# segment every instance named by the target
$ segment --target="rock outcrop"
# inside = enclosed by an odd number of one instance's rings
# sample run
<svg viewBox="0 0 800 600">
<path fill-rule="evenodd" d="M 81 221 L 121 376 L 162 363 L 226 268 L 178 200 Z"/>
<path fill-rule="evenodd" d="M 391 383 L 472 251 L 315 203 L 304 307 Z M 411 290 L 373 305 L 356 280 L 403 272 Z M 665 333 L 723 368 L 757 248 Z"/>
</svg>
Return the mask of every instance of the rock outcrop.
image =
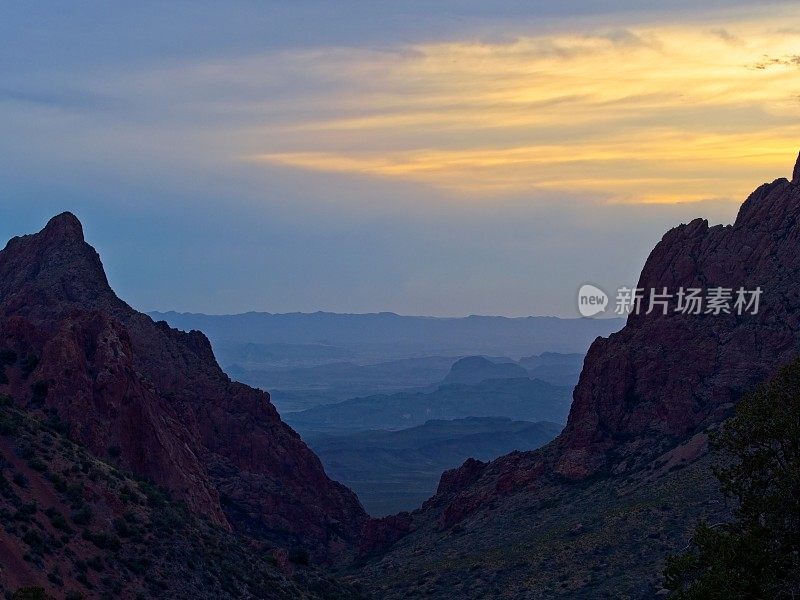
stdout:
<svg viewBox="0 0 800 600">
<path fill-rule="evenodd" d="M 220 525 L 261 537 L 302 544 L 320 556 L 334 556 L 353 547 L 367 517 L 353 492 L 326 477 L 320 462 L 293 430 L 283 424 L 265 392 L 231 381 L 218 366 L 209 343 L 203 333 L 178 331 L 131 308 L 111 291 L 98 254 L 84 241 L 82 227 L 75 215 L 65 213 L 53 218 L 40 233 L 13 238 L 0 253 L 0 350 L 4 351 L 6 384 L 0 384 L 0 392 L 10 393 L 17 403 L 68 424 L 71 437 L 88 447 L 95 455 L 163 485 L 195 511 Z"/>
<path fill-rule="evenodd" d="M 629 315 L 625 328 L 607 338 L 598 338 L 590 347 L 577 387 L 566 428 L 558 438 L 540 451 L 512 454 L 488 463 L 471 462 L 443 476 L 439 491 L 422 510 L 441 510 L 440 526 L 448 527 L 505 496 L 560 482 L 580 480 L 602 472 L 621 473 L 664 452 L 725 419 L 741 395 L 769 377 L 779 367 L 800 354 L 800 157 L 792 181 L 782 178 L 758 187 L 742 206 L 733 225 L 711 227 L 701 218 L 668 231 L 646 260 L 637 288 L 676 294 L 680 288 L 699 288 L 705 292 L 714 288 L 733 289 L 730 312 L 690 314 L 675 312 L 673 303 L 665 315 L 660 308 Z M 732 307 L 738 289 L 761 290 L 758 313 L 739 314 Z"/>
<path fill-rule="evenodd" d="M 468 356 L 460 359 L 453 364 L 442 384 L 460 384 L 473 385 L 489 379 L 502 379 L 527 378 L 530 374 L 521 366 L 512 362 L 493 362 L 481 356 Z"/>
<path fill-rule="evenodd" d="M 691 288 L 732 290 L 730 313 L 683 314 L 672 311 L 663 316 L 659 307 L 650 314 L 631 314 L 624 329 L 606 339 L 599 338 L 590 348 L 575 394 L 568 425 L 558 441 L 559 453 L 555 471 L 568 477 L 584 477 L 606 466 L 611 456 L 620 457 L 662 436 L 681 439 L 702 426 L 721 421 L 738 398 L 800 352 L 800 183 L 800 158 L 792 182 L 782 179 L 760 186 L 743 204 L 733 225 L 711 227 L 701 218 L 670 230 L 648 257 L 637 286 L 648 296 L 650 290 L 674 292 Z M 761 290 L 757 314 L 738 314 L 733 305 L 738 290 Z"/>
</svg>

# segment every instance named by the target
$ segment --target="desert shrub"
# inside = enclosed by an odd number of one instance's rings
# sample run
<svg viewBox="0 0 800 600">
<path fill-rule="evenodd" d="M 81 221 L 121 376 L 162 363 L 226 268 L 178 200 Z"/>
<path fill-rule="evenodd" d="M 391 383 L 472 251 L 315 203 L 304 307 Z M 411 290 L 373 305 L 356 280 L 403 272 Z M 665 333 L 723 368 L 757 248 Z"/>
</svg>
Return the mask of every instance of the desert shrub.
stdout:
<svg viewBox="0 0 800 600">
<path fill-rule="evenodd" d="M 52 508 L 48 508 L 45 512 L 46 515 L 49 519 L 54 528 L 55 528 L 66 533 L 72 533 L 72 529 L 67 522 L 64 516 L 59 512 Z"/>
<path fill-rule="evenodd" d="M 779 371 L 776 378 L 740 402 L 733 417 L 712 438 L 713 447 L 720 453 L 721 465 L 715 472 L 724 494 L 735 501 L 734 521 L 715 527 L 702 523 L 697 527 L 690 550 L 668 559 L 665 586 L 681 599 L 740 600 L 755 598 L 800 598 L 800 360 Z"/>
<path fill-rule="evenodd" d="M 27 461 L 30 468 L 38 472 L 45 472 L 47 469 L 47 465 L 43 462 L 37 457 L 35 457 Z"/>
<path fill-rule="evenodd" d="M 15 351 L 8 349 L 2 349 L 0 352 L 0 364 L 7 365 L 11 365 L 17 362 L 17 355 Z"/>
<path fill-rule="evenodd" d="M 98 549 L 107 549 L 112 551 L 116 551 L 120 549 L 121 545 L 119 538 L 112 534 L 104 532 L 94 533 L 87 529 L 84 529 L 82 536 L 84 540 L 91 541 Z"/>
<path fill-rule="evenodd" d="M 93 514 L 90 507 L 86 505 L 74 511 L 71 515 L 71 520 L 77 525 L 86 525 L 92 522 L 93 518 Z"/>
<path fill-rule="evenodd" d="M 38 406 L 42 405 L 46 398 L 49 390 L 49 385 L 47 381 L 43 380 L 38 380 L 31 385 L 31 389 L 32 395 L 31 399 L 34 404 Z"/>
<path fill-rule="evenodd" d="M 64 422 L 56 413 L 49 415 L 45 423 L 46 426 L 55 432 L 63 436 L 68 436 L 70 431 L 70 427 L 68 423 Z M 69 446 L 62 441 L 62 447 L 67 448 Z"/>
<path fill-rule="evenodd" d="M 14 419 L 5 414 L 0 413 L 0 435 L 8 436 L 12 436 L 16 435 L 18 428 L 17 424 Z"/>
<path fill-rule="evenodd" d="M 288 554 L 288 560 L 294 564 L 303 565 L 308 565 L 310 561 L 310 557 L 308 551 L 303 548 L 292 548 Z"/>
<path fill-rule="evenodd" d="M 32 354 L 30 354 L 22 359 L 20 363 L 21 372 L 24 379 L 27 379 L 34 370 L 35 370 L 39 363 L 39 358 Z"/>
<path fill-rule="evenodd" d="M 19 589 L 11 596 L 12 600 L 54 600 L 51 596 L 47 594 L 43 588 L 39 587 L 24 587 Z"/>
</svg>

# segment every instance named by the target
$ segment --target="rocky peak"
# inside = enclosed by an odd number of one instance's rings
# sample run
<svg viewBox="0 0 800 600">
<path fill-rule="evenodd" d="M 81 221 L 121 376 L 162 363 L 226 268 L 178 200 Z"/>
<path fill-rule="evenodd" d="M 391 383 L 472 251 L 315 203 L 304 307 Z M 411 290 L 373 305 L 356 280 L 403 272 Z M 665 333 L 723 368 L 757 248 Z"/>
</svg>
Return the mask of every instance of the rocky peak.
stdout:
<svg viewBox="0 0 800 600">
<path fill-rule="evenodd" d="M 792 183 L 795 185 L 800 185 L 800 153 L 798 156 L 793 172 Z"/>
<path fill-rule="evenodd" d="M 447 527 L 505 495 L 531 493 L 548 481 L 578 480 L 603 472 L 621 473 L 653 459 L 681 442 L 702 437 L 705 427 L 714 426 L 728 417 L 739 398 L 800 354 L 800 166 L 796 167 L 792 183 L 783 177 L 756 189 L 744 203 L 734 225 L 710 227 L 705 219 L 697 219 L 668 231 L 652 251 L 643 268 L 637 287 L 674 293 L 681 288 L 700 288 L 705 292 L 716 287 L 762 291 L 758 314 L 719 313 L 682 314 L 674 311 L 630 315 L 624 328 L 611 336 L 595 340 L 586 356 L 566 427 L 558 439 L 539 451 L 507 455 L 485 465 L 471 462 L 443 476 L 439 492 L 425 506 L 442 511 L 441 523 Z"/>
<path fill-rule="evenodd" d="M 682 288 L 746 290 L 762 289 L 758 314 L 681 314 L 675 312 L 631 315 L 624 329 L 606 339 L 600 338 L 591 346 L 578 384 L 567 426 L 558 443 L 557 473 L 578 478 L 606 467 L 611 456 L 618 458 L 655 440 L 678 439 L 723 419 L 741 395 L 800 353 L 800 188 L 783 178 L 757 188 L 743 204 L 733 226 L 711 226 L 699 219 L 670 230 L 647 258 L 637 288 L 674 292 Z"/>
<path fill-rule="evenodd" d="M 330 557 L 351 550 L 367 517 L 352 491 L 328 479 L 318 458 L 280 418 L 266 393 L 231 381 L 218 366 L 207 338 L 201 332 L 181 332 L 138 312 L 119 299 L 110 288 L 98 253 L 85 241 L 80 221 L 72 213 L 63 213 L 51 219 L 40 233 L 13 238 L 0 253 L 0 350 L 12 350 L 21 360 L 5 368 L 8 382 L 0 385 L 0 393 L 10 394 L 20 406 L 57 416 L 70 427 L 70 435 L 99 457 L 155 481 L 186 502 L 190 509 L 221 525 L 284 543 L 302 544 L 319 557 Z"/>
<path fill-rule="evenodd" d="M 82 224 L 74 214 L 70 212 L 64 212 L 50 219 L 42 231 L 43 237 L 52 243 L 63 244 L 78 242 L 83 242 L 84 238 Z"/>
<path fill-rule="evenodd" d="M 0 253 L 0 303 L 7 312 L 19 315 L 24 312 L 30 316 L 64 310 L 69 307 L 94 308 L 104 307 L 118 300 L 109 286 L 101 260 L 95 249 L 85 242 L 81 223 L 72 213 L 66 212 L 52 218 L 40 233 L 12 238 Z M 36 301 L 30 301 L 32 295 L 36 297 Z"/>
</svg>

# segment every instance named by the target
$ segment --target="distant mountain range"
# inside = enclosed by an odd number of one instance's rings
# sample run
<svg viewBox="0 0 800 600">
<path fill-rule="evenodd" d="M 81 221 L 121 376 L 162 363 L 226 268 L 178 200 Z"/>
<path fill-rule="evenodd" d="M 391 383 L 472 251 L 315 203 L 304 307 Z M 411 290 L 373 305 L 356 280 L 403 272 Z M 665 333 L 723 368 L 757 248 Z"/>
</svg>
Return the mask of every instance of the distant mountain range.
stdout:
<svg viewBox="0 0 800 600">
<path fill-rule="evenodd" d="M 701 218 L 668 230 L 649 255 L 636 287 L 645 290 L 759 290 L 759 311 L 739 313 L 731 306 L 718 312 L 644 311 L 630 316 L 623 330 L 593 343 L 586 356 L 566 427 L 553 442 L 536 451 L 511 453 L 487 463 L 472 459 L 442 476 L 436 494 L 415 512 L 370 522 L 361 547 L 372 555 L 357 571 L 367 590 L 389 600 L 413 597 L 454 598 L 556 598 L 769 597 L 758 592 L 762 566 L 745 566 L 742 578 L 754 573 L 750 590 L 720 581 L 688 594 L 669 594 L 663 577 L 665 557 L 693 546 L 692 534 L 698 521 L 724 525 L 731 503 L 725 501 L 711 472 L 708 438 L 729 418 L 739 399 L 798 357 L 800 344 L 800 156 L 790 179 L 782 178 L 760 185 L 742 205 L 733 224 L 711 226 Z M 732 486 L 767 487 L 775 472 L 766 469 Z M 698 552 L 698 572 L 718 573 Z M 757 457 L 764 440 L 755 432 L 749 450 Z M 752 560 L 747 548 L 732 544 L 726 550 Z M 797 479 L 797 473 L 785 467 L 780 476 Z M 796 554 L 796 545 L 784 547 L 787 554 Z M 783 588 L 796 589 L 794 577 Z"/>
<path fill-rule="evenodd" d="M 302 410 L 318 405 L 334 403 L 360 396 L 366 396 L 381 393 L 392 393 L 412 389 L 420 389 L 441 383 L 458 357 L 429 356 L 425 357 L 400 359 L 364 365 L 351 362 L 332 362 L 310 366 L 300 366 L 248 369 L 238 365 L 229 365 L 225 370 L 231 377 L 249 385 L 269 391 L 273 402 L 281 413 Z"/>
<path fill-rule="evenodd" d="M 326 312 L 277 314 L 259 312 L 231 315 L 207 315 L 198 313 L 150 312 L 150 316 L 183 330 L 201 330 L 208 336 L 223 366 L 241 362 L 243 352 L 263 352 L 261 366 L 278 366 L 289 349 L 285 345 L 297 346 L 291 350 L 297 358 L 306 352 L 309 364 L 328 362 L 328 355 L 346 354 L 356 362 L 374 362 L 391 359 L 425 356 L 459 356 L 478 355 L 522 357 L 545 352 L 584 353 L 595 338 L 608 335 L 624 326 L 623 319 L 565 319 L 553 317 L 530 317 L 512 318 L 489 316 L 472 316 L 460 318 L 401 316 L 393 313 L 339 314 Z M 282 345 L 277 364 L 272 355 L 276 344 Z M 245 349 L 237 348 L 237 344 L 248 345 Z"/>
<path fill-rule="evenodd" d="M 570 407 L 572 389 L 528 378 L 488 379 L 472 385 L 456 383 L 442 385 L 430 392 L 404 392 L 388 395 L 378 395 L 352 399 L 339 403 L 319 406 L 299 412 L 284 414 L 285 421 L 303 434 L 312 431 L 348 431 L 372 429 L 401 429 L 421 425 L 432 419 L 459 419 L 469 417 L 503 417 L 534 422 L 540 421 L 565 422 Z"/>
<path fill-rule="evenodd" d="M 436 491 L 437 484 L 442 473 L 461 464 L 470 457 L 488 461 L 515 450 L 533 450 L 552 440 L 562 430 L 562 425 L 548 422 L 533 423 L 495 417 L 481 418 L 472 417 L 458 420 L 431 420 L 422 425 L 397 431 L 366 431 L 337 436 L 321 434 L 305 436 L 306 441 L 321 459 L 328 475 L 352 488 L 373 518 L 417 508 Z"/>
<path fill-rule="evenodd" d="M 569 407 L 572 386 L 558 386 L 529 378 L 526 369 L 509 359 L 472 356 L 455 361 L 440 383 L 416 390 L 408 390 L 394 394 L 379 394 L 316 407 L 300 412 L 284 412 L 283 416 L 319 455 L 329 475 L 351 487 L 372 516 L 381 516 L 416 508 L 434 492 L 441 473 L 459 465 L 469 457 L 490 460 L 514 450 L 532 450 L 552 440 L 561 429 Z M 572 355 L 549 355 L 541 367 L 554 363 L 570 363 Z M 387 366 L 424 359 L 408 359 L 360 369 L 378 368 L 375 374 L 384 375 Z M 336 370 L 337 365 L 323 365 L 299 371 Z"/>
<path fill-rule="evenodd" d="M 328 478 L 317 456 L 281 420 L 265 392 L 231 381 L 216 362 L 209 342 L 201 332 L 180 332 L 129 307 L 110 287 L 98 253 L 84 240 L 82 225 L 74 215 L 66 212 L 51 219 L 40 233 L 12 238 L 0 254 L 0 487 L 0 594 L 34 583 L 59 592 L 79 590 L 84 597 L 156 597 L 183 598 L 307 597 L 278 590 L 257 560 L 236 573 L 213 559 L 224 543 L 261 555 L 302 545 L 307 556 L 329 558 L 352 551 L 368 517 L 354 493 Z M 92 559 L 100 571 L 107 569 L 108 577 L 87 571 L 85 560 Z M 162 491 L 151 489 L 130 483 L 133 478 L 159 485 Z M 98 563 L 98 550 L 109 550 L 115 561 Z M 209 565 L 204 576 L 193 575 L 198 565 Z M 141 552 L 144 541 L 160 550 Z M 165 493 L 176 501 L 167 511 Z M 196 538 L 211 528 L 200 545 Z M 161 560 L 173 566 L 161 569 Z M 25 506 L 17 519 L 10 517 Z"/>
<path fill-rule="evenodd" d="M 273 402 L 282 414 L 304 410 L 321 405 L 338 403 L 352 398 L 404 392 L 433 392 L 441 385 L 454 383 L 475 384 L 487 379 L 534 378 L 559 386 L 574 387 L 577 382 L 583 360 L 583 354 L 545 353 L 541 355 L 523 358 L 518 364 L 508 358 L 490 358 L 478 356 L 460 358 L 435 356 L 392 360 L 375 364 L 362 365 L 351 362 L 334 362 L 312 366 L 257 369 L 246 369 L 239 365 L 230 365 L 225 369 L 231 377 L 246 384 L 269 391 Z"/>
<path fill-rule="evenodd" d="M 557 385 L 565 385 L 572 386 L 576 385 L 584 362 L 585 354 L 579 353 L 562 354 L 550 352 L 545 352 L 540 355 L 521 358 L 518 362 L 528 373 L 532 377 Z"/>
<path fill-rule="evenodd" d="M 471 378 L 469 364 L 484 380 L 356 399 L 286 415 L 326 456 L 327 465 L 364 487 L 389 482 L 394 468 L 417 468 L 407 481 L 426 487 L 431 459 L 504 451 L 498 446 L 522 434 L 531 445 L 553 433 L 553 425 L 503 422 L 496 418 L 561 422 L 574 395 L 565 428 L 553 441 L 536 450 L 511 452 L 488 462 L 472 458 L 441 475 L 435 494 L 414 511 L 371 519 L 350 489 L 328 477 L 321 461 L 277 413 L 265 392 L 232 381 L 216 362 L 209 340 L 199 331 L 182 332 L 137 312 L 112 292 L 97 252 L 84 241 L 81 223 L 68 212 L 53 218 L 40 233 L 13 238 L 0 253 L 0 592 L 2 598 L 85 597 L 210 598 L 651 598 L 664 596 L 664 557 L 691 546 L 697 520 L 723 524 L 731 513 L 714 478 L 709 439 L 725 423 L 739 400 L 800 353 L 800 157 L 791 181 L 781 178 L 752 192 L 732 225 L 711 227 L 700 219 L 670 230 L 649 255 L 637 286 L 643 289 L 758 289 L 762 294 L 759 312 L 648 312 L 631 315 L 623 330 L 592 342 L 575 389 L 513 374 L 554 368 L 558 376 L 572 377 L 578 358 L 540 354 L 513 363 L 505 359 L 458 361 L 443 378 Z M 383 342 L 362 318 L 380 328 L 381 315 L 337 316 L 364 329 L 357 333 L 387 353 L 392 343 L 421 348 L 412 318 L 388 316 L 409 325 L 409 336 L 383 328 Z M 459 347 L 492 345 L 492 338 L 461 339 Z M 350 352 L 342 336 L 318 343 Z M 454 353 L 522 356 L 506 346 L 501 351 Z M 387 425 L 404 431 L 353 432 Z M 764 469 L 752 481 L 771 481 L 774 473 Z"/>
</svg>

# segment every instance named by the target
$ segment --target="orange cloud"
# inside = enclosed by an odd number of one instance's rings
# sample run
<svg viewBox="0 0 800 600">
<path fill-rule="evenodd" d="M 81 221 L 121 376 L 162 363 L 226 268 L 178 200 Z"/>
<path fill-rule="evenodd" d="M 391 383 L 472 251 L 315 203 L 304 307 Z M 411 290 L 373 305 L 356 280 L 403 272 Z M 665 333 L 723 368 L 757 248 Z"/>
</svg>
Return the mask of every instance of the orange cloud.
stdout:
<svg viewBox="0 0 800 600">
<path fill-rule="evenodd" d="M 247 159 L 303 169 L 413 181 L 433 186 L 461 197 L 483 197 L 558 189 L 584 191 L 611 202 L 673 202 L 725 198 L 740 201 L 755 181 L 786 173 L 800 143 L 800 38 L 786 25 L 800 21 L 794 14 L 776 14 L 706 27 L 699 25 L 630 28 L 612 31 L 526 37 L 507 44 L 439 43 L 381 52 L 351 50 L 294 57 L 294 67 L 329 83 L 331 92 L 314 101 L 304 98 L 302 116 L 293 116 L 290 101 L 273 109 L 283 116 L 255 134 L 269 134 L 269 141 L 256 143 L 264 149 L 247 155 Z"/>
</svg>

